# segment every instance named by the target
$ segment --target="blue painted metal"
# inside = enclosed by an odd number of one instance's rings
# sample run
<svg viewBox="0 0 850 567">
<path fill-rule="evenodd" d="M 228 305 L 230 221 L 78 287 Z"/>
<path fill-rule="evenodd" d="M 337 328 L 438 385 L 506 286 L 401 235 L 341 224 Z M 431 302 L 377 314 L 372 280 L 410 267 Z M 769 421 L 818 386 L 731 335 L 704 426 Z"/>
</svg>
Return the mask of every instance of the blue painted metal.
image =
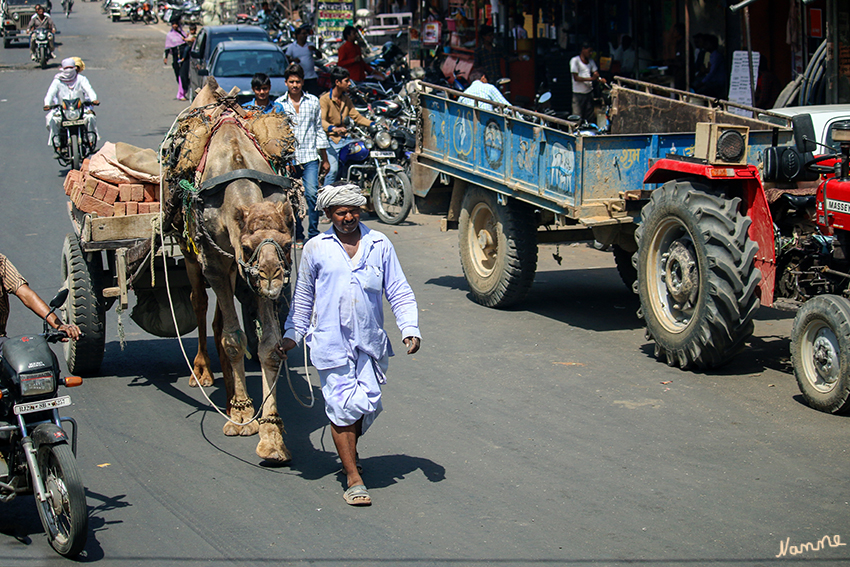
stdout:
<svg viewBox="0 0 850 567">
<path fill-rule="evenodd" d="M 693 156 L 696 133 L 606 135 L 598 136 L 575 136 L 547 125 L 534 124 L 521 118 L 483 110 L 430 94 L 420 94 L 423 122 L 422 146 L 418 151 L 422 163 L 449 175 L 575 219 L 581 218 L 581 208 L 621 199 L 622 191 L 655 188 L 642 184 L 651 160 L 671 154 Z M 750 131 L 748 161 L 757 166 L 762 149 L 771 145 L 771 132 Z M 417 195 L 428 192 L 417 188 Z M 789 142 L 786 135 L 781 143 Z"/>
</svg>

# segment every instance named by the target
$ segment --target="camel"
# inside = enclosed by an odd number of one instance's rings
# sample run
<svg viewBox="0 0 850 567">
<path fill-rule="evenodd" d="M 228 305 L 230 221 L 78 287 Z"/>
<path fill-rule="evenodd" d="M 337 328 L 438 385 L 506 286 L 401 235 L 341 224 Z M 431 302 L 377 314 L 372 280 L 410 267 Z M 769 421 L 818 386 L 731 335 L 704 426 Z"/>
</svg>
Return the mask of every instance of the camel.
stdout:
<svg viewBox="0 0 850 567">
<path fill-rule="evenodd" d="M 263 174 L 267 182 L 274 173 L 258 142 L 247 134 L 235 103 L 223 112 L 219 103 L 223 93 L 213 78 L 208 81 L 189 107 L 206 112 L 206 108 L 214 109 L 206 154 L 201 161 L 202 172 L 195 181 L 199 188 L 212 184 L 213 190 L 201 191 L 201 204 L 195 214 L 201 217 L 193 223 L 185 208 L 182 215 L 190 228 L 190 238 L 181 238 L 181 246 L 192 288 L 191 297 L 198 324 L 199 341 L 190 386 L 213 386 L 213 376 L 207 346 L 206 317 L 208 302 L 205 286 L 206 281 L 215 293 L 216 305 L 213 323 L 214 342 L 219 356 L 226 390 L 228 421 L 222 430 L 227 436 L 260 434 L 256 452 L 259 457 L 270 462 L 285 463 L 292 457 L 283 440 L 283 423 L 278 412 L 276 393 L 271 389 L 281 362 L 275 348 L 281 338 L 275 302 L 287 284 L 292 240 L 293 212 L 289 200 L 278 191 L 263 193 Z M 245 372 L 246 336 L 240 326 L 234 301 L 237 278 L 243 278 L 253 292 L 262 332 L 258 352 L 262 370 L 263 395 L 262 418 L 251 422 L 255 408 L 247 392 Z"/>
</svg>

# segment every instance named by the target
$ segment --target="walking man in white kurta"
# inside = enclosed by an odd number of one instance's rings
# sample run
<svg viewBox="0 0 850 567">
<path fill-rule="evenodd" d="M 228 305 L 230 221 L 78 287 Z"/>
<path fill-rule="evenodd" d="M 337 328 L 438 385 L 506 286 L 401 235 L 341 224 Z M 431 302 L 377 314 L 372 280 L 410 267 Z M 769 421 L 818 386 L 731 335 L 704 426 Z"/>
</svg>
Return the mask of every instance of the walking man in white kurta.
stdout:
<svg viewBox="0 0 850 567">
<path fill-rule="evenodd" d="M 387 297 L 409 354 L 417 353 L 421 341 L 415 297 L 404 275 L 392 244 L 386 236 L 360 223 L 360 207 L 367 202 L 356 185 L 325 186 L 319 191 L 316 207 L 330 217 L 333 227 L 308 241 L 304 247 L 295 290 L 280 349 L 285 352 L 296 346 L 303 338 L 311 348 L 311 360 L 320 376 L 326 412 L 331 422 L 332 436 L 347 478 L 346 503 L 357 506 L 370 505 L 371 501 L 358 469 L 356 443 L 381 411 L 381 384 L 385 383 L 389 357 L 393 352 L 383 325 L 383 295 Z"/>
</svg>

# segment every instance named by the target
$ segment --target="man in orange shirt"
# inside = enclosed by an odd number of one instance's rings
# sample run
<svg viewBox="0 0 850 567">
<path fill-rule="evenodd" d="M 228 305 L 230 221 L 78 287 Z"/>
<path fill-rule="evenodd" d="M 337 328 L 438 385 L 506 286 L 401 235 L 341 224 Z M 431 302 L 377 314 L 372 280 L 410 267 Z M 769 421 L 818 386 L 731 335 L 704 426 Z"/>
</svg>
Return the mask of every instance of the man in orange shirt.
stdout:
<svg viewBox="0 0 850 567">
<path fill-rule="evenodd" d="M 366 74 L 372 70 L 363 60 L 361 48 L 355 41 L 357 31 L 355 27 L 351 25 L 347 25 L 343 31 L 343 36 L 344 42 L 340 47 L 338 51 L 338 60 L 337 65 L 348 70 L 352 81 L 356 83 L 362 81 L 366 78 Z"/>
</svg>

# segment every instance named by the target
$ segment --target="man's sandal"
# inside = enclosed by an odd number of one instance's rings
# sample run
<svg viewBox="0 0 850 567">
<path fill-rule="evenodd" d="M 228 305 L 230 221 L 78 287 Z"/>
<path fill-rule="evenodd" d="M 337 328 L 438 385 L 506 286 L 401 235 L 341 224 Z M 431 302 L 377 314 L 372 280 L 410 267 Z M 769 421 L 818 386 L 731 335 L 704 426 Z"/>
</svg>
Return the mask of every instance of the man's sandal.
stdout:
<svg viewBox="0 0 850 567">
<path fill-rule="evenodd" d="M 369 494 L 365 486 L 366 485 L 356 485 L 349 488 L 345 491 L 343 496 L 347 504 L 354 506 L 370 506 L 372 502 Z"/>
</svg>

